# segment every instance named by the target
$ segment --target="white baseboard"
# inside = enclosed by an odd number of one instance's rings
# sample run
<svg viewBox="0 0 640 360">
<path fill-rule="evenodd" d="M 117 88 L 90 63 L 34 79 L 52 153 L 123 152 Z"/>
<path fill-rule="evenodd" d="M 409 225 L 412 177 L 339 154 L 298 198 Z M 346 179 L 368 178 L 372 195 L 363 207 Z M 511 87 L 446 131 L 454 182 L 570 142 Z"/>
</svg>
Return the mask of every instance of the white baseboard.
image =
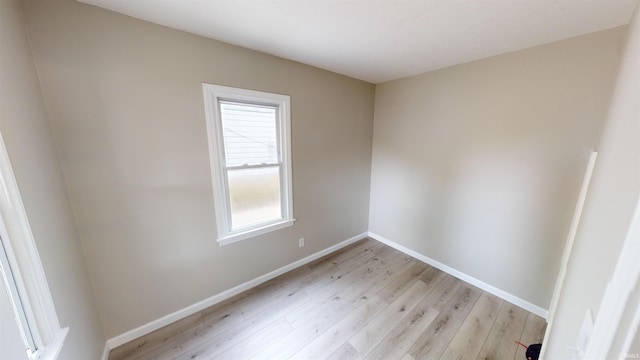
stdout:
<svg viewBox="0 0 640 360">
<path fill-rule="evenodd" d="M 368 236 L 406 254 L 443 271 L 457 278 L 477 287 L 502 299 L 510 303 L 522 308 L 547 320 L 548 311 L 538 306 L 477 279 L 426 256 L 403 246 L 372 232 L 368 232 Z"/>
<path fill-rule="evenodd" d="M 368 233 L 364 232 L 330 247 L 315 253 L 304 258 L 265 274 L 199 302 L 158 319 L 131 330 L 107 340 L 105 351 L 107 352 L 117 347 L 154 331 L 181 319 L 196 313 L 238 294 L 261 284 L 287 272 L 304 265 L 362 239 L 366 238 Z"/>
</svg>

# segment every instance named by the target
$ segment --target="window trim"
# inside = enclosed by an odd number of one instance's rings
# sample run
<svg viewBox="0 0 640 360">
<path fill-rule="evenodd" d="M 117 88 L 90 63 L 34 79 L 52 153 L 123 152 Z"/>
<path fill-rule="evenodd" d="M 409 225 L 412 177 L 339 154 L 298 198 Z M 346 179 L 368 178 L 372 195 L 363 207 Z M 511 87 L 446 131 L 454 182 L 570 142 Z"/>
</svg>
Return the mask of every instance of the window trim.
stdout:
<svg viewBox="0 0 640 360">
<path fill-rule="evenodd" d="M 293 210 L 291 158 L 291 144 L 290 131 L 291 127 L 290 110 L 290 97 L 286 95 L 257 91 L 203 83 L 203 91 L 213 189 L 215 213 L 217 229 L 217 242 L 222 246 L 294 225 Z M 220 107 L 220 101 L 244 102 L 251 104 L 273 106 L 277 107 L 277 134 L 279 145 L 279 165 L 270 164 L 269 166 L 280 166 L 280 189 L 282 218 L 277 219 L 234 230 L 231 227 L 231 216 L 225 162 L 225 154 Z"/>
<path fill-rule="evenodd" d="M 18 293 L 9 295 L 14 303 L 19 297 L 20 309 L 13 303 L 14 311 L 22 311 L 27 323 L 29 333 L 20 335 L 31 335 L 36 349 L 27 350 L 28 359 L 52 360 L 57 358 L 69 329 L 61 328 L 43 268 L 40 259 L 32 232 L 2 135 L 0 133 L 0 239 L 10 268 L 4 270 L 5 280 L 14 282 L 9 287 Z"/>
</svg>

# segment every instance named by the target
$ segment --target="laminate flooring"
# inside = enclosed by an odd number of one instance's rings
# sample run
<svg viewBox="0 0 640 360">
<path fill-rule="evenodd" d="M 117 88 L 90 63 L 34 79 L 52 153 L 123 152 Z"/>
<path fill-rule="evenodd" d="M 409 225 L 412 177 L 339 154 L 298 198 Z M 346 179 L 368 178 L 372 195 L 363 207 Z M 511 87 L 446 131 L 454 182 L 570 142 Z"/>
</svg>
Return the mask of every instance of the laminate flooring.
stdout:
<svg viewBox="0 0 640 360">
<path fill-rule="evenodd" d="M 515 340 L 528 344 L 541 343 L 546 326 L 545 320 L 520 308 L 372 239 L 364 239 L 204 310 L 112 350 L 108 360 L 195 359 L 381 359 L 416 360 L 420 359 L 449 360 L 525 360 L 525 349 L 515 344 Z"/>
</svg>

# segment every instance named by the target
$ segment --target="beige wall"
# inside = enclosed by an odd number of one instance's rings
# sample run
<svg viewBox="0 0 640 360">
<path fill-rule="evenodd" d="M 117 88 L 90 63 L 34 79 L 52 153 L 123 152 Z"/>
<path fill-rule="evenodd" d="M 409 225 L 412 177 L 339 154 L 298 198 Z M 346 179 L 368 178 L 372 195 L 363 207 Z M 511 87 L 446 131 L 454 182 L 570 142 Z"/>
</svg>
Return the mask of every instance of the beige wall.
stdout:
<svg viewBox="0 0 640 360">
<path fill-rule="evenodd" d="M 612 275 L 640 193 L 640 119 L 639 115 L 640 95 L 640 23 L 637 9 L 634 18 L 630 25 L 626 45 L 605 126 L 598 144 L 599 154 L 590 187 L 581 222 L 569 261 L 565 283 L 563 287 L 554 321 L 549 330 L 550 340 L 546 348 L 547 359 L 571 358 L 571 354 L 567 347 L 576 345 L 581 324 L 586 311 L 592 310 L 595 318 L 607 284 Z M 637 347 L 631 350 L 638 352 Z"/>
<path fill-rule="evenodd" d="M 152 24 L 70 0 L 26 1 L 25 8 L 34 54 L 56 139 L 104 330 L 108 337 L 116 336 L 361 233 L 367 230 L 374 91 L 373 85 L 311 67 Z M 297 221 L 293 227 L 222 247 L 217 246 L 202 87 L 204 82 L 291 95 L 294 211 Z M 306 237 L 305 248 L 298 248 L 299 237 Z"/>
<path fill-rule="evenodd" d="M 590 151 L 595 145 L 598 132 L 604 119 L 625 28 L 617 28 L 381 84 L 376 87 L 374 135 L 369 228 L 372 232 L 442 263 L 543 309 L 548 308 L 574 207 Z"/>
<path fill-rule="evenodd" d="M 63 327 L 71 328 L 59 359 L 97 359 L 103 350 L 105 338 L 100 325 L 89 279 L 75 228 L 65 185 L 43 100 L 26 32 L 21 4 L 16 0 L 2 0 L 0 4 L 0 91 L 0 127 L 14 171 L 60 321 Z"/>
</svg>

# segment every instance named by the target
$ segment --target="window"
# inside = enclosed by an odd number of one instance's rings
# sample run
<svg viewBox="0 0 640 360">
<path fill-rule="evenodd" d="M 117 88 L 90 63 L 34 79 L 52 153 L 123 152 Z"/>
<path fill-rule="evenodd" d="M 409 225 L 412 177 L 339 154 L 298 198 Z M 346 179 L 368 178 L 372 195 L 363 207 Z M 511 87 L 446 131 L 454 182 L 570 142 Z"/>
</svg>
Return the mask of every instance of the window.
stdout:
<svg viewBox="0 0 640 360">
<path fill-rule="evenodd" d="M 35 348 L 35 340 L 30 328 L 29 323 L 26 317 L 27 313 L 25 306 L 21 300 L 18 290 L 18 282 L 11 268 L 8 255 L 1 237 L 0 238 L 0 282 L 4 287 L 0 291 L 8 295 L 8 301 L 10 304 L 11 310 L 16 321 L 17 329 L 22 342 L 22 350 L 24 350 L 20 358 L 31 358 Z M 8 311 L 0 315 L 10 317 Z M 0 355 L 3 351 L 12 350 L 0 348 Z M 16 343 L 15 348 L 19 347 Z M 18 356 L 16 353 L 12 356 Z"/>
<path fill-rule="evenodd" d="M 290 143 L 290 96 L 281 95 L 207 84 L 203 84 L 214 194 L 218 242 L 223 245 L 289 226 L 294 222 L 292 209 Z"/>
<path fill-rule="evenodd" d="M 1 290 L 8 294 L 13 309 L 25 350 L 28 359 L 51 360 L 57 358 L 69 328 L 61 328 L 59 323 L 43 269 L 14 175 L 4 143 L 0 135 L 0 285 L 6 288 Z"/>
</svg>

